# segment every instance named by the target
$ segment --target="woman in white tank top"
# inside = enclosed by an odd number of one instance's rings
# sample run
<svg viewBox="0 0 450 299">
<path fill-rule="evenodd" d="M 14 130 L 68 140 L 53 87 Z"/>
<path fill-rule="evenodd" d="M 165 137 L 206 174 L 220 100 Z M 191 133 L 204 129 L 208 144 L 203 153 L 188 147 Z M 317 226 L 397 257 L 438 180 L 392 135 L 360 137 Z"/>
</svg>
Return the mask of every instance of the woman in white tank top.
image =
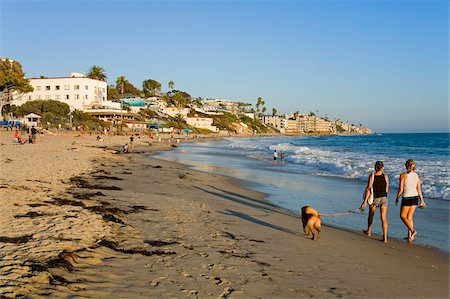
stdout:
<svg viewBox="0 0 450 299">
<path fill-rule="evenodd" d="M 401 174 L 400 177 L 399 189 L 397 195 L 395 203 L 398 205 L 398 200 L 402 195 L 402 200 L 400 213 L 400 217 L 408 229 L 408 234 L 407 241 L 413 241 L 417 233 L 417 232 L 414 228 L 413 216 L 418 204 L 420 198 L 420 208 L 424 208 L 426 207 L 421 190 L 421 182 L 420 178 L 417 173 L 415 173 L 416 166 L 413 160 L 410 159 L 405 162 L 406 172 Z"/>
</svg>

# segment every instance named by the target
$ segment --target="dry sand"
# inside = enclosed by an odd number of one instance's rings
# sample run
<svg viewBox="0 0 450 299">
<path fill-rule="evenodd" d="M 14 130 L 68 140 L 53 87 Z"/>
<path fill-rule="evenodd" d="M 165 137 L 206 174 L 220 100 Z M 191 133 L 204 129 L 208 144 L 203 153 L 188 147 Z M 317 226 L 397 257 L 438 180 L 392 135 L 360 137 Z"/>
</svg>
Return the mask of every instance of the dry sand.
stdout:
<svg viewBox="0 0 450 299">
<path fill-rule="evenodd" d="M 304 298 L 308 297 L 445 298 L 449 296 L 448 254 L 391 239 L 386 245 L 376 238 L 368 238 L 361 234 L 323 226 L 321 241 L 311 241 L 303 234 L 299 217 L 264 200 L 264 195 L 244 188 L 238 181 L 215 175 L 193 171 L 185 166 L 149 157 L 148 152 L 165 148 L 160 146 L 149 147 L 142 139 L 135 139 L 136 146 L 132 154 L 117 154 L 115 150 L 128 141 L 128 137 L 106 137 L 103 142 L 96 141 L 94 136 L 42 136 L 36 144 L 19 145 L 12 142 L 13 132 L 0 132 L 0 295 L 7 298 L 40 296 L 82 298 L 227 298 Z"/>
</svg>

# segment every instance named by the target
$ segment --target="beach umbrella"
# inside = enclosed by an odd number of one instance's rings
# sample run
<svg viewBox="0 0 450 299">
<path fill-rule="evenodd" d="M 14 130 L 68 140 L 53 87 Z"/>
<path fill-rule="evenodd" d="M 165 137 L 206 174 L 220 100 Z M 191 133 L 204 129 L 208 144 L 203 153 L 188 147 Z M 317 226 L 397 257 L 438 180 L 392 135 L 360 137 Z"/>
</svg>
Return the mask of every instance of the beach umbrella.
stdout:
<svg viewBox="0 0 450 299">
<path fill-rule="evenodd" d="M 185 133 L 191 133 L 194 131 L 191 129 L 183 129 L 182 132 Z"/>
</svg>

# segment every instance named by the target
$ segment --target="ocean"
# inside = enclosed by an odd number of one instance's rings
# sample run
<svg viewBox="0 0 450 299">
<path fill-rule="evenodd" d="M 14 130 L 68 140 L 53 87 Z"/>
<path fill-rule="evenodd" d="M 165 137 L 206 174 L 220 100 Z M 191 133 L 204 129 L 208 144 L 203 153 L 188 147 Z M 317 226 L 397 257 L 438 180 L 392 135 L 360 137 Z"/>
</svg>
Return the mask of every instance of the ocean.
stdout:
<svg viewBox="0 0 450 299">
<path fill-rule="evenodd" d="M 433 247 L 449 252 L 449 215 L 450 187 L 449 134 L 443 133 L 422 134 L 383 134 L 361 135 L 253 137 L 249 138 L 229 138 L 191 143 L 185 143 L 173 151 L 159 153 L 160 158 L 191 165 L 194 169 L 228 176 L 245 181 L 248 187 L 268 194 L 266 199 L 288 210 L 298 213 L 302 206 L 311 205 L 322 214 L 337 214 L 355 210 L 360 206 L 368 177 L 373 170 L 374 163 L 378 160 L 383 161 L 390 182 L 388 214 L 389 238 L 402 239 L 407 236 L 407 230 L 399 217 L 400 206 L 395 206 L 395 198 L 399 183 L 399 175 L 405 170 L 404 165 L 407 159 L 415 160 L 417 167 L 416 171 L 422 179 L 422 191 L 427 205 L 427 209 L 418 209 L 414 217 L 417 234 L 415 244 Z M 323 223 L 332 226 L 361 232 L 367 225 L 367 210 L 362 213 L 358 212 L 348 213 L 338 217 L 322 216 Z M 285 151 L 285 165 L 273 165 L 273 150 Z M 373 234 L 382 234 L 378 209 L 373 229 Z"/>
</svg>

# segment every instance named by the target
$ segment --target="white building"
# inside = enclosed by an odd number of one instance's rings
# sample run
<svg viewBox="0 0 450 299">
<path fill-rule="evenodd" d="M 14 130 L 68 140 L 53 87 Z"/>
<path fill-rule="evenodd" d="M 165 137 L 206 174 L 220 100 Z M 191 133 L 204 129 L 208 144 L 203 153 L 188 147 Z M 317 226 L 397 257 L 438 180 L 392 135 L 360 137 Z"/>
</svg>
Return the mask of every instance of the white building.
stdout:
<svg viewBox="0 0 450 299">
<path fill-rule="evenodd" d="M 217 127 L 212 125 L 213 123 L 213 118 L 204 117 L 200 117 L 196 115 L 197 116 L 191 117 L 187 117 L 186 122 L 187 124 L 196 128 L 207 129 L 213 132 L 218 132 L 218 131 Z"/>
<path fill-rule="evenodd" d="M 184 120 L 186 120 L 188 115 L 190 111 L 190 108 L 179 108 L 172 106 L 168 106 L 163 109 L 162 112 L 172 117 L 176 117 L 179 113 L 181 115 Z"/>
<path fill-rule="evenodd" d="M 21 105 L 27 101 L 36 100 L 56 100 L 68 104 L 71 110 L 77 109 L 80 110 L 85 111 L 94 107 L 100 107 L 107 106 L 117 108 L 121 105 L 107 100 L 107 82 L 84 77 L 84 75 L 79 73 L 71 73 L 71 77 L 41 78 L 29 78 L 30 84 L 34 89 L 34 91 L 29 93 L 24 94 L 18 99 L 14 100 L 12 104 L 17 105 Z"/>
</svg>

